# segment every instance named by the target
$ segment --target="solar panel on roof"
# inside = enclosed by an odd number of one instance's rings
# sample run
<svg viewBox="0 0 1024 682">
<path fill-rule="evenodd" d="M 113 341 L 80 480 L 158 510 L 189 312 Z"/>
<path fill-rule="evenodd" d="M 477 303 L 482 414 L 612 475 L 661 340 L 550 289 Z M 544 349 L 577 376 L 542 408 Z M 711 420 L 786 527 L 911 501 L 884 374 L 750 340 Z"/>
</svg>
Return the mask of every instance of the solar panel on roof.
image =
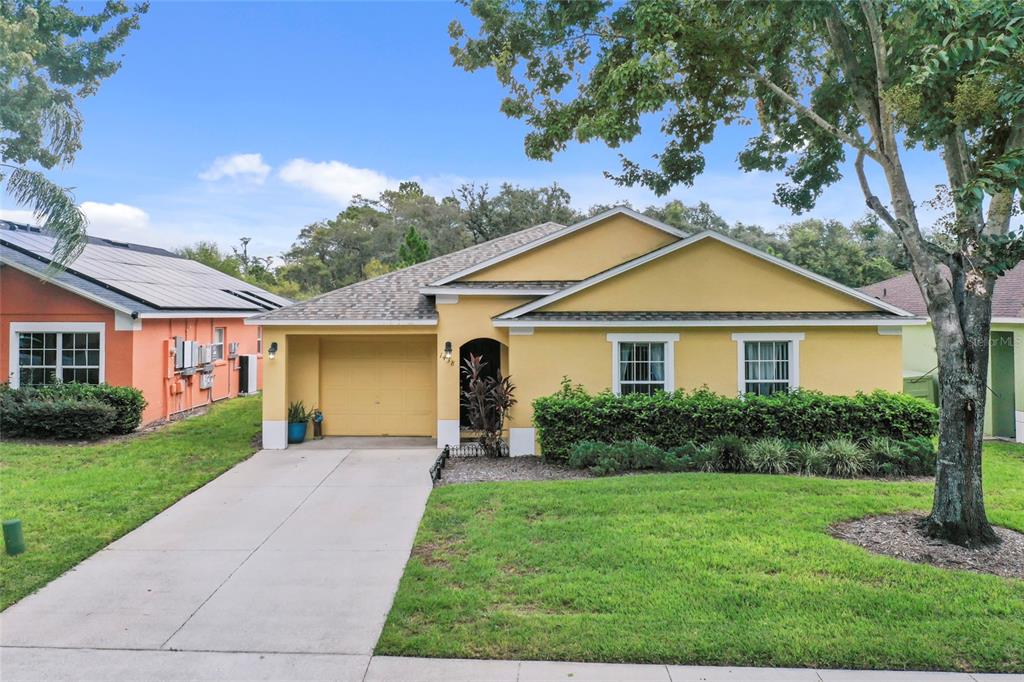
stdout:
<svg viewBox="0 0 1024 682">
<path fill-rule="evenodd" d="M 114 246 L 90 243 L 69 267 L 68 271 L 157 308 L 166 309 L 183 308 L 259 312 L 267 308 L 267 301 L 273 309 L 290 302 L 200 263 L 169 255 Z M 33 232 L 0 229 L 0 239 L 13 247 L 31 253 L 49 262 L 54 241 L 51 237 Z M 226 290 L 237 291 L 243 287 L 254 299 L 226 294 Z"/>
</svg>

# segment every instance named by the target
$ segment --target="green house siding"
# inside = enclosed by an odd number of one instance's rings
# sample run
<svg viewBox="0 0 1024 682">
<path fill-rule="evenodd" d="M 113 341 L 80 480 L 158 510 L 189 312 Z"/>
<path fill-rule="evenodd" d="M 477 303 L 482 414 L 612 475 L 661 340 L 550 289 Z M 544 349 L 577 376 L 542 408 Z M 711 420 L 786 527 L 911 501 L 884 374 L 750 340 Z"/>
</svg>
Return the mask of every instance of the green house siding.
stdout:
<svg viewBox="0 0 1024 682">
<path fill-rule="evenodd" d="M 989 385 L 999 396 L 991 392 L 988 397 L 989 403 L 985 418 L 985 435 L 1008 435 L 1011 429 L 1005 422 L 999 423 L 1001 434 L 993 432 L 993 408 L 1000 410 L 994 403 L 1001 400 L 1010 400 L 1008 393 L 1013 393 L 1014 429 L 1018 440 L 1024 440 L 1024 426 L 1020 425 L 1024 417 L 1024 324 L 997 323 L 992 325 L 993 339 L 1001 344 L 994 350 L 990 365 Z M 934 338 L 931 325 L 903 327 L 903 366 L 905 378 L 928 374 L 936 376 L 937 359 Z M 1001 368 L 1012 368 L 1012 390 L 1008 390 L 1008 373 Z M 993 368 L 998 374 L 994 381 L 992 374 Z"/>
</svg>

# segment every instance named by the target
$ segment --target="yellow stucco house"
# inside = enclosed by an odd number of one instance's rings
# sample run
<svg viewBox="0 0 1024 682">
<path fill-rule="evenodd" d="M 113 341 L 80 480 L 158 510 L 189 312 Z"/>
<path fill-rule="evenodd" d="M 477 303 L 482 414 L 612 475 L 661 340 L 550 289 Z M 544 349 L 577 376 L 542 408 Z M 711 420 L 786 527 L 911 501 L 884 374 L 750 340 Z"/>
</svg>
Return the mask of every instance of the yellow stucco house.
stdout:
<svg viewBox="0 0 1024 682">
<path fill-rule="evenodd" d="M 537 454 L 531 404 L 535 398 L 555 392 L 564 376 L 592 391 L 626 392 L 707 388 L 722 394 L 763 393 L 800 387 L 838 394 L 877 389 L 902 390 L 901 329 L 925 322 L 902 309 L 712 232 L 688 235 L 630 209 L 616 208 L 570 226 L 545 223 L 247 320 L 263 326 L 268 358 L 264 364 L 263 440 L 266 448 L 286 448 L 286 409 L 291 400 L 323 410 L 325 435 L 397 435 L 434 437 L 439 447 L 460 442 L 460 360 L 472 351 L 513 379 L 517 400 L 508 425 L 511 455 Z"/>
</svg>

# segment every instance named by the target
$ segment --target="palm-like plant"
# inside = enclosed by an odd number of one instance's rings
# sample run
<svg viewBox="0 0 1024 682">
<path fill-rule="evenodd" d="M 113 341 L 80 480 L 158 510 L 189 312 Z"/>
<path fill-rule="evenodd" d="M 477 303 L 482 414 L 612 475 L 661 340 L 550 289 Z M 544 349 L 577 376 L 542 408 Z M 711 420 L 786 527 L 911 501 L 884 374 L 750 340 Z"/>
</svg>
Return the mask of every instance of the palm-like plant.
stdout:
<svg viewBox="0 0 1024 682">
<path fill-rule="evenodd" d="M 463 363 L 461 371 L 465 380 L 465 387 L 462 393 L 462 403 L 466 408 L 471 428 L 479 432 L 478 441 L 486 456 L 501 456 L 501 435 L 507 413 L 516 402 L 514 395 L 515 388 L 509 377 L 503 377 L 499 371 L 493 376 L 483 375 L 483 369 L 488 364 L 478 355 L 471 354 Z"/>
</svg>

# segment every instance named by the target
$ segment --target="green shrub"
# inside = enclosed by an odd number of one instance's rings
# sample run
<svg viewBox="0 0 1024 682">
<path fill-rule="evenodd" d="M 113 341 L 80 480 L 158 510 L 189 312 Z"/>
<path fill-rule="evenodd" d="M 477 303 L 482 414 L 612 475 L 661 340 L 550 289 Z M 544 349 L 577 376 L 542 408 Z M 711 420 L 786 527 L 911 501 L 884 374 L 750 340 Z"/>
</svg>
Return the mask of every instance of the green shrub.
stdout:
<svg viewBox="0 0 1024 682">
<path fill-rule="evenodd" d="M 700 470 L 708 460 L 713 459 L 711 450 L 688 443 L 667 451 L 639 440 L 629 442 L 603 443 L 591 441 L 584 441 L 575 445 L 568 459 L 568 465 L 582 469 L 586 468 L 599 475 L 607 475 L 626 471 L 649 470 L 671 471 L 675 472 Z"/>
<path fill-rule="evenodd" d="M 822 443 L 820 447 L 823 461 L 824 472 L 832 476 L 849 478 L 862 475 L 870 471 L 870 458 L 867 452 L 855 442 L 847 438 L 841 437 L 828 440 Z"/>
<path fill-rule="evenodd" d="M 143 412 L 147 404 L 141 391 L 133 387 L 115 386 L 104 384 L 95 385 L 76 383 L 63 383 L 36 389 L 47 395 L 52 395 L 56 399 L 66 399 L 82 401 L 98 401 L 109 405 L 115 409 L 115 415 L 110 429 L 105 433 L 116 434 L 127 434 L 135 430 L 141 422 Z"/>
<path fill-rule="evenodd" d="M 742 438 L 730 435 L 716 437 L 708 446 L 713 458 L 714 470 L 725 472 L 742 472 L 748 470 L 747 453 L 747 445 Z"/>
<path fill-rule="evenodd" d="M 663 461 L 665 471 L 697 471 L 702 470 L 707 461 L 712 458 L 713 453 L 706 448 L 702 448 L 693 443 L 686 443 L 666 452 Z"/>
<path fill-rule="evenodd" d="M 709 443 L 719 436 L 730 435 L 751 439 L 773 436 L 790 441 L 803 441 L 812 436 L 820 441 L 843 437 L 862 442 L 874 436 L 898 439 L 933 436 L 937 433 L 938 413 L 935 405 L 911 396 L 880 391 L 852 396 L 832 396 L 810 391 L 798 391 L 767 396 L 724 397 L 708 391 L 615 395 L 610 392 L 591 394 L 565 381 L 560 392 L 534 400 L 534 419 L 544 457 L 565 461 L 574 444 L 587 440 L 609 443 L 641 440 L 666 450 L 686 442 Z"/>
<path fill-rule="evenodd" d="M 59 399 L 43 400 L 34 399 L 18 401 L 3 400 L 0 406 L 0 429 L 6 437 L 22 437 L 65 440 L 78 439 L 93 439 L 110 433 L 111 425 L 117 414 L 116 409 L 102 402 Z"/>
<path fill-rule="evenodd" d="M 577 444 L 570 455 L 569 460 L 570 465 L 579 468 L 588 468 L 599 476 L 633 470 L 659 470 L 666 469 L 668 465 L 668 453 L 656 447 L 639 440 L 623 442 L 609 444 L 592 442 L 584 442 Z"/>
<path fill-rule="evenodd" d="M 13 389 L 5 385 L 0 392 L 0 430 L 6 437 L 16 437 L 66 439 L 91 439 L 106 435 L 129 433 L 139 426 L 146 403 L 140 390 L 130 387 L 63 383 L 48 386 Z"/>
<path fill-rule="evenodd" d="M 937 458 L 936 446 L 930 438 L 916 437 L 899 443 L 903 451 L 904 459 L 904 474 L 911 476 L 934 476 L 936 472 Z"/>
<path fill-rule="evenodd" d="M 750 470 L 761 473 L 778 474 L 787 473 L 793 469 L 793 453 L 789 444 L 780 438 L 768 437 L 754 441 L 747 449 L 747 463 Z"/>
</svg>

